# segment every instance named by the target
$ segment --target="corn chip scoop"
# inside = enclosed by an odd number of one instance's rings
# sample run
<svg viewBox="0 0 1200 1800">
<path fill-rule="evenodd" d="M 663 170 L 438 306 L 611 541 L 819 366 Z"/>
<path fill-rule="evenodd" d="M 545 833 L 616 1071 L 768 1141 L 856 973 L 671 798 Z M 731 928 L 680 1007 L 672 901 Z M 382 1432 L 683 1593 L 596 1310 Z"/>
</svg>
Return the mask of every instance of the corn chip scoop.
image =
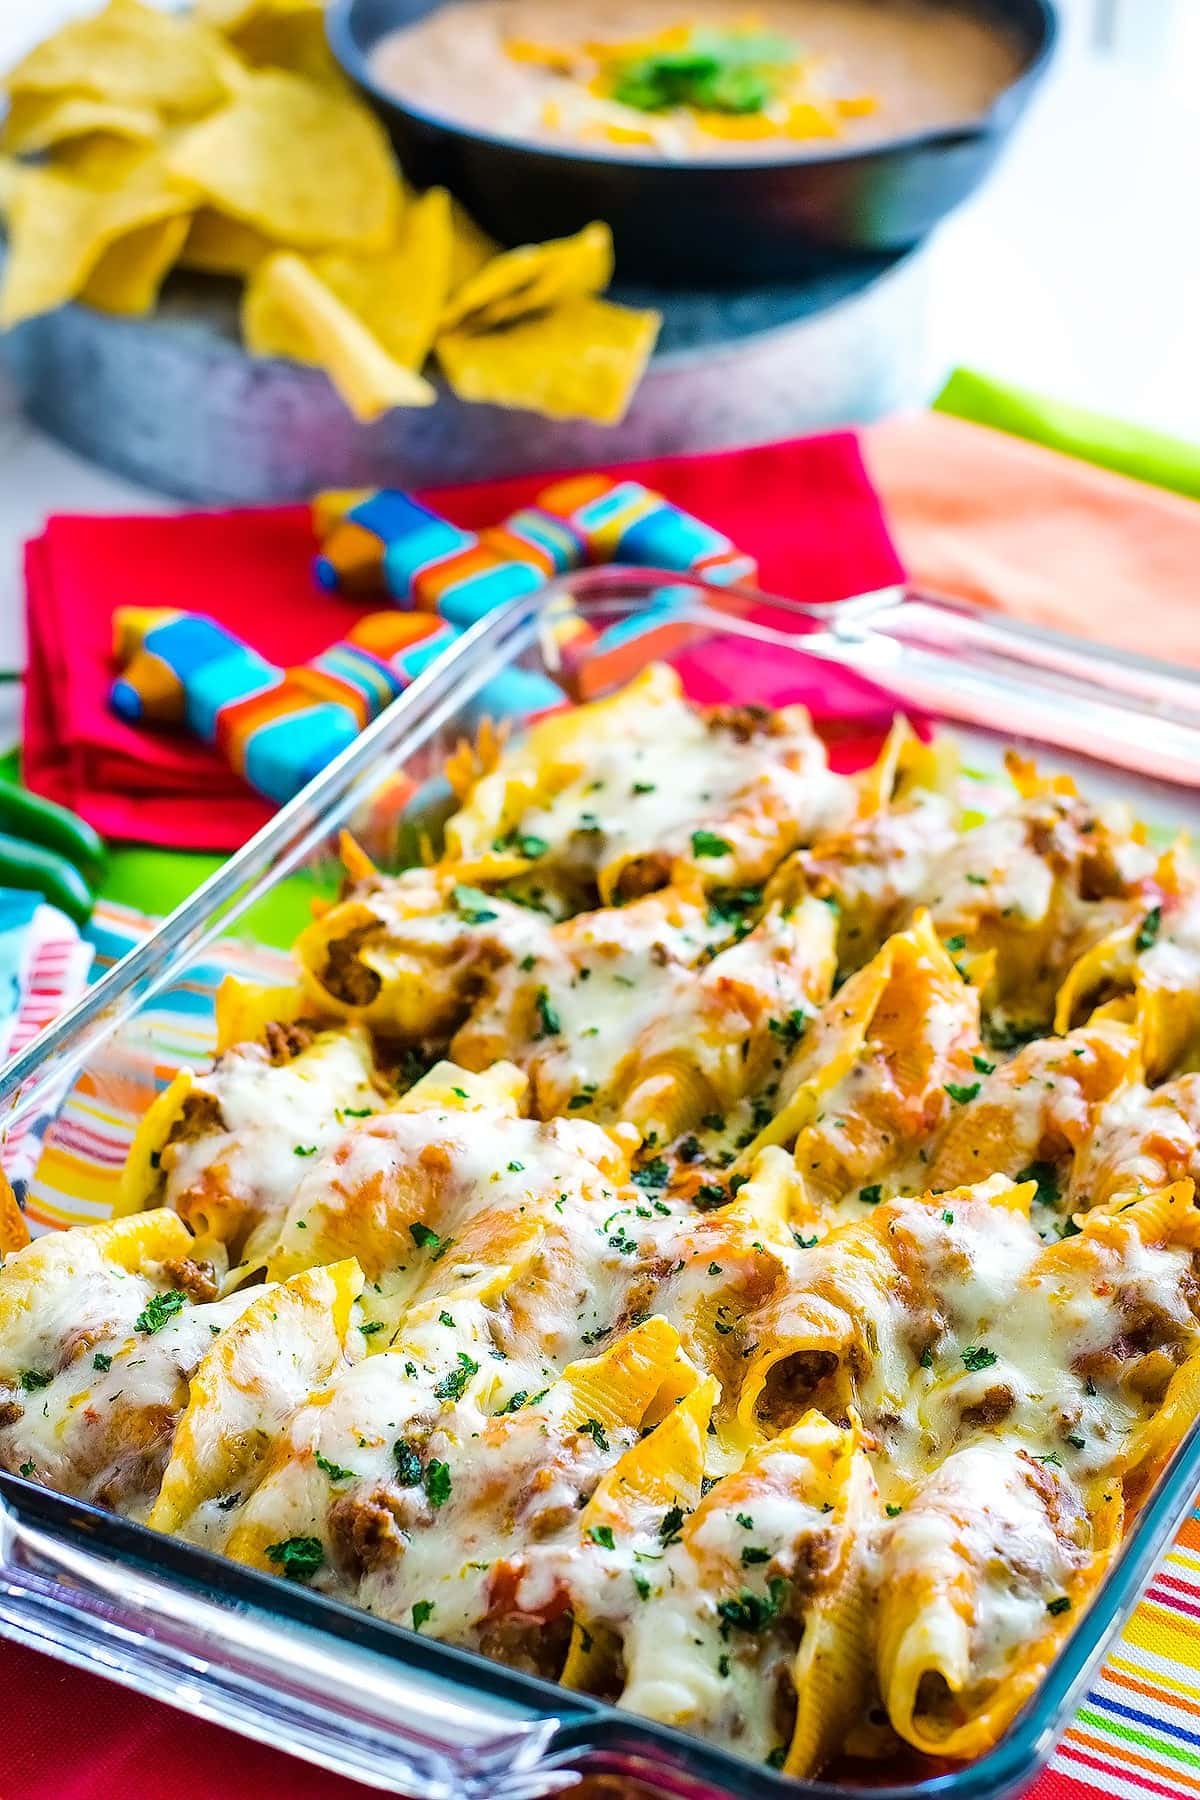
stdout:
<svg viewBox="0 0 1200 1800">
<path fill-rule="evenodd" d="M 179 18 L 133 0 L 110 0 L 99 14 L 65 26 L 36 47 L 4 80 L 11 104 L 0 132 L 0 151 L 46 162 L 5 163 L 0 204 L 11 240 L 0 303 L 0 324 L 13 325 L 74 300 L 110 312 L 139 317 L 153 311 L 164 279 L 175 265 L 243 280 L 242 335 L 250 352 L 321 366 L 358 420 L 370 421 L 397 407 L 429 407 L 438 395 L 425 373 L 435 349 L 451 387 L 463 398 L 612 423 L 623 417 L 654 345 L 659 317 L 600 299 L 612 273 L 611 237 L 602 223 L 547 245 L 500 250 L 444 190 L 408 195 L 382 126 L 346 83 L 328 49 L 320 0 L 267 0 L 247 6 L 214 3 Z"/>
</svg>

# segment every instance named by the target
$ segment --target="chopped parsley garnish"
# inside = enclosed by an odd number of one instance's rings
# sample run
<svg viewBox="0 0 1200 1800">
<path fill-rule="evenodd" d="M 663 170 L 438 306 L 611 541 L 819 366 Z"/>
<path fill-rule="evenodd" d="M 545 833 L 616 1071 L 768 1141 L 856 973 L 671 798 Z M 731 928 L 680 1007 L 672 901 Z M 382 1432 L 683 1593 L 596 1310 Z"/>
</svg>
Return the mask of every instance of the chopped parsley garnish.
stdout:
<svg viewBox="0 0 1200 1800">
<path fill-rule="evenodd" d="M 434 1610 L 435 1603 L 429 1600 L 421 1600 L 414 1603 L 412 1607 L 412 1623 L 413 1629 L 419 1631 L 431 1616 Z"/>
<path fill-rule="evenodd" d="M 528 1402 L 529 1396 L 527 1390 L 518 1390 L 499 1408 L 497 1416 L 514 1413 L 522 1408 Z"/>
<path fill-rule="evenodd" d="M 615 1541 L 612 1527 L 608 1525 L 600 1525 L 589 1528 L 589 1536 L 591 1540 L 601 1547 L 611 1551 L 615 1549 Z"/>
<path fill-rule="evenodd" d="M 632 1180 L 644 1190 L 660 1190 L 666 1186 L 670 1175 L 669 1166 L 663 1157 L 656 1157 L 633 1172 Z"/>
<path fill-rule="evenodd" d="M 52 1374 L 33 1369 L 28 1369 L 21 1372 L 19 1376 L 19 1383 L 22 1389 L 27 1392 L 35 1391 L 49 1386 L 53 1378 Z"/>
<path fill-rule="evenodd" d="M 320 1539 L 312 1536 L 298 1536 L 267 1546 L 266 1551 L 267 1558 L 279 1566 L 283 1574 L 291 1579 L 306 1581 L 312 1578 L 324 1563 L 324 1549 Z"/>
<path fill-rule="evenodd" d="M 772 1018 L 768 1020 L 768 1028 L 771 1033 L 779 1037 L 788 1048 L 793 1047 L 803 1038 L 808 1025 L 808 1017 L 802 1009 L 794 1008 L 783 1018 Z"/>
<path fill-rule="evenodd" d="M 732 853 L 732 847 L 727 840 L 707 829 L 697 829 L 692 832 L 691 839 L 693 854 L 699 858 L 721 857 Z"/>
<path fill-rule="evenodd" d="M 1162 905 L 1157 905 L 1148 912 L 1142 920 L 1134 940 L 1136 952 L 1143 952 L 1150 949 L 1157 941 L 1161 927 L 1162 913 Z"/>
<path fill-rule="evenodd" d="M 1054 1205 L 1058 1202 L 1060 1195 L 1057 1173 L 1053 1164 L 1045 1161 L 1037 1161 L 1025 1167 L 1014 1178 L 1017 1183 L 1035 1182 L 1037 1190 L 1033 1198 L 1035 1203 Z"/>
<path fill-rule="evenodd" d="M 633 782 L 631 792 L 635 795 L 642 795 L 656 791 L 656 784 L 652 782 L 641 782 Z"/>
<path fill-rule="evenodd" d="M 726 925 L 731 929 L 739 940 L 748 934 L 754 923 L 749 915 L 762 903 L 762 887 L 745 887 L 738 889 L 724 890 L 709 895 L 706 922 L 714 930 Z"/>
<path fill-rule="evenodd" d="M 111 1354 L 100 1352 L 96 1352 L 93 1357 L 93 1367 L 102 1372 L 108 1372 L 111 1368 L 113 1359 Z"/>
<path fill-rule="evenodd" d="M 599 1449 L 606 1454 L 609 1450 L 609 1443 L 601 1422 L 592 1417 L 583 1421 L 578 1428 L 579 1432 L 591 1436 Z"/>
<path fill-rule="evenodd" d="M 366 1336 L 373 1335 L 385 1329 L 384 1322 L 379 1320 L 372 1320 L 364 1323 L 360 1328 L 363 1335 Z"/>
<path fill-rule="evenodd" d="M 468 924 L 482 924 L 496 920 L 499 916 L 488 895 L 476 887 L 458 884 L 454 887 L 452 893 L 453 904 L 460 917 Z"/>
<path fill-rule="evenodd" d="M 806 1238 L 799 1233 L 793 1231 L 792 1235 L 797 1246 L 802 1249 L 807 1249 L 815 1247 L 819 1240 L 818 1234 L 814 1233 L 811 1237 Z"/>
<path fill-rule="evenodd" d="M 652 113 L 687 105 L 707 111 L 740 115 L 763 112 L 781 90 L 793 58 L 792 48 L 781 37 L 744 28 L 729 30 L 692 30 L 685 44 L 653 49 L 617 64 L 612 97 L 621 104 Z"/>
<path fill-rule="evenodd" d="M 317 1150 L 317 1145 L 295 1145 L 293 1148 L 293 1154 L 298 1157 L 306 1158 L 316 1154 Z"/>
<path fill-rule="evenodd" d="M 1063 1466 L 1061 1457 L 1056 1450 L 1039 1456 L 1035 1459 L 1045 1464 L 1060 1468 Z"/>
<path fill-rule="evenodd" d="M 772 1552 L 767 1548 L 758 1546 L 744 1546 L 741 1551 L 741 1562 L 743 1566 L 750 1566 L 770 1562 Z"/>
<path fill-rule="evenodd" d="M 36 1466 L 34 1461 L 31 1459 L 19 1465 L 19 1473 L 23 1476 L 27 1478 L 34 1474 Z"/>
<path fill-rule="evenodd" d="M 441 1240 L 438 1234 L 420 1220 L 409 1225 L 409 1232 L 415 1246 L 422 1249 L 427 1248 L 436 1249 L 441 1245 Z"/>
<path fill-rule="evenodd" d="M 997 1362 L 997 1355 L 985 1346 L 968 1346 L 960 1355 L 966 1369 L 970 1372 L 977 1372 L 992 1366 Z"/>
<path fill-rule="evenodd" d="M 951 954 L 962 952 L 966 947 L 967 940 L 963 934 L 956 934 L 945 940 L 945 947 Z"/>
<path fill-rule="evenodd" d="M 354 1107 L 344 1107 L 340 1109 L 342 1114 L 346 1117 L 358 1119 L 373 1116 L 374 1109 L 370 1107 L 352 1108 Z"/>
<path fill-rule="evenodd" d="M 424 1473 L 423 1484 L 427 1498 L 434 1509 L 440 1509 L 450 1497 L 452 1488 L 451 1471 L 446 1463 L 436 1459 L 431 1459 Z"/>
<path fill-rule="evenodd" d="M 561 1020 L 546 991 L 543 987 L 536 993 L 535 1002 L 540 1028 L 537 1034 L 538 1038 L 560 1034 L 562 1029 Z"/>
<path fill-rule="evenodd" d="M 524 1172 L 525 1165 L 519 1161 L 515 1160 L 511 1160 L 507 1166 L 508 1172 L 517 1173 Z"/>
<path fill-rule="evenodd" d="M 754 1528 L 754 1521 L 752 1515 L 740 1512 L 735 1515 L 735 1522 L 744 1529 L 750 1530 Z"/>
<path fill-rule="evenodd" d="M 591 1105 L 595 1095 L 595 1084 L 587 1084 L 578 1092 L 570 1097 L 567 1104 L 568 1111 L 583 1109 Z"/>
<path fill-rule="evenodd" d="M 973 1054 L 972 1059 L 973 1066 L 978 1073 L 988 1075 L 995 1071 L 996 1064 L 979 1054 Z"/>
<path fill-rule="evenodd" d="M 921 1368 L 930 1369 L 933 1365 L 933 1353 L 931 1348 L 927 1345 L 922 1351 L 919 1360 Z"/>
<path fill-rule="evenodd" d="M 433 1388 L 434 1396 L 442 1400 L 458 1400 L 462 1395 L 472 1376 L 478 1372 L 479 1366 L 467 1353 L 460 1351 L 457 1355 L 458 1366 L 444 1377 Z"/>
<path fill-rule="evenodd" d="M 882 1198 L 882 1184 L 875 1183 L 864 1187 L 860 1189 L 858 1198 L 862 1203 L 873 1206 L 878 1205 Z"/>
<path fill-rule="evenodd" d="M 318 1452 L 315 1457 L 316 1465 L 328 1478 L 332 1482 L 341 1482 L 356 1479 L 357 1471 L 339 1464 L 326 1458 Z"/>
<path fill-rule="evenodd" d="M 703 1115 L 700 1122 L 704 1129 L 720 1133 L 726 1129 L 726 1119 L 720 1114 L 709 1113 Z"/>
<path fill-rule="evenodd" d="M 775 1577 L 768 1582 L 768 1593 L 766 1598 L 744 1589 L 736 1598 L 728 1598 L 718 1603 L 717 1612 L 723 1623 L 723 1630 L 735 1629 L 754 1634 L 764 1629 L 779 1613 L 788 1584 L 782 1577 Z"/>
<path fill-rule="evenodd" d="M 888 1503 L 885 1507 L 886 1515 L 890 1518 L 894 1518 L 900 1515 L 904 1510 L 902 1506 Z"/>
<path fill-rule="evenodd" d="M 683 1510 L 677 1505 L 673 1505 L 667 1510 L 659 1524 L 658 1533 L 660 1539 L 664 1545 L 669 1545 L 678 1540 L 684 1520 Z"/>
<path fill-rule="evenodd" d="M 725 1204 L 729 1197 L 725 1188 L 717 1184 L 707 1183 L 699 1186 L 696 1191 L 695 1200 L 701 1210 L 705 1210 Z"/>
<path fill-rule="evenodd" d="M 636 1570 L 633 1574 L 634 1586 L 640 1598 L 644 1601 L 649 1599 L 651 1592 L 651 1582 L 641 1573 Z"/>
<path fill-rule="evenodd" d="M 448 1328 L 454 1329 L 454 1320 L 451 1314 L 444 1310 L 439 1313 L 439 1322 Z"/>
<path fill-rule="evenodd" d="M 535 956 L 531 953 L 527 953 L 521 960 L 518 966 L 521 971 L 527 973 L 532 971 L 535 966 L 536 960 Z"/>
<path fill-rule="evenodd" d="M 181 1311 L 187 1300 L 186 1294 L 179 1290 L 170 1290 L 153 1297 L 134 1321 L 135 1329 L 146 1334 L 156 1334 L 169 1319 Z"/>
<path fill-rule="evenodd" d="M 1078 1450 L 1084 1450 L 1087 1441 L 1082 1437 L 1074 1434 L 1068 1434 L 1065 1438 L 1065 1442 L 1072 1447 Z"/>
<path fill-rule="evenodd" d="M 944 1084 L 945 1090 L 952 1100 L 957 1103 L 964 1104 L 974 1100 L 980 1092 L 981 1083 L 963 1084 L 949 1082 Z"/>
<path fill-rule="evenodd" d="M 954 1215 L 952 1211 L 948 1210 L 944 1210 L 941 1215 L 943 1224 L 950 1225 L 954 1224 Z"/>
<path fill-rule="evenodd" d="M 1070 1610 L 1072 1602 L 1068 1596 L 1064 1595 L 1055 1598 L 1047 1603 L 1046 1608 L 1047 1612 L 1053 1615 L 1060 1615 Z"/>
<path fill-rule="evenodd" d="M 516 842 L 521 855 L 531 860 L 535 860 L 546 854 L 550 847 L 548 841 L 534 834 L 523 834 L 517 837 Z"/>
<path fill-rule="evenodd" d="M 396 1480 L 402 1487 L 410 1487 L 420 1485 L 423 1477 L 422 1463 L 416 1447 L 407 1439 L 399 1438 L 393 1444 L 392 1451 L 396 1466 Z"/>
</svg>

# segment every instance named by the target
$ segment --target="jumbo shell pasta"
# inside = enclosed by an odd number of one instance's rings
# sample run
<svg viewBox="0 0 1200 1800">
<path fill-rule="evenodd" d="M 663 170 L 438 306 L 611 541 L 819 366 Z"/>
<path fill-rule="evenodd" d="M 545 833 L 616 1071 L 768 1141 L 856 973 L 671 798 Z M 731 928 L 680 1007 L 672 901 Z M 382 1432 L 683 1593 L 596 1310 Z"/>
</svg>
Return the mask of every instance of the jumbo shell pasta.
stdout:
<svg viewBox="0 0 1200 1800">
<path fill-rule="evenodd" d="M 840 1757 L 964 1760 L 988 1751 L 1044 1677 L 1200 1405 L 1200 1077 L 1195 1073 L 1194 870 L 1183 844 L 1157 856 L 1141 824 L 1017 760 L 984 779 L 898 721 L 875 763 L 854 778 L 836 774 L 801 708 L 692 707 L 672 669 L 654 665 L 627 687 L 507 739 L 490 727 L 452 752 L 446 772 L 457 806 L 421 864 L 389 874 L 345 838 L 346 889 L 298 938 L 292 983 L 220 990 L 214 1066 L 172 1080 L 139 1122 L 113 1221 L 29 1241 L 16 1196 L 0 1191 L 0 1467 L 438 1638 L 594 1695 L 798 1777 L 837 1772 Z"/>
</svg>

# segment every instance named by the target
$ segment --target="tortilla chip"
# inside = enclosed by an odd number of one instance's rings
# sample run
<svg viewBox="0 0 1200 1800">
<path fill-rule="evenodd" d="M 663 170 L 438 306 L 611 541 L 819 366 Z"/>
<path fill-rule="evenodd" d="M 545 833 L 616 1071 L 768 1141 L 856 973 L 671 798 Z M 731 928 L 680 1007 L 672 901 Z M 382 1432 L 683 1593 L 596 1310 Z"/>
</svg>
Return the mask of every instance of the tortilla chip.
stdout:
<svg viewBox="0 0 1200 1800">
<path fill-rule="evenodd" d="M 15 93 L 0 132 L 0 148 L 19 154 L 36 154 L 62 142 L 100 132 L 141 142 L 153 141 L 162 131 L 162 118 L 156 109 L 115 103 L 82 93 Z"/>
<path fill-rule="evenodd" d="M 450 203 L 452 235 L 452 248 L 450 282 L 450 294 L 455 297 L 462 285 L 500 254 L 500 247 L 475 221 L 463 206 L 453 196 Z"/>
<path fill-rule="evenodd" d="M 322 366 L 356 417 L 367 422 L 398 406 L 433 405 L 437 393 L 427 381 L 389 356 L 365 325 L 298 255 L 283 253 L 267 258 L 252 276 L 243 299 L 243 331 L 247 346 L 256 353 L 289 355 Z"/>
<path fill-rule="evenodd" d="M 113 0 L 101 13 L 72 22 L 39 44 L 7 75 L 3 84 L 11 94 L 71 92 L 90 95 L 118 105 L 161 110 L 178 117 L 193 117 L 219 105 L 237 83 L 238 58 L 209 26 L 185 16 L 173 16 L 131 0 Z"/>
<path fill-rule="evenodd" d="M 452 390 L 464 400 L 526 409 L 555 419 L 586 419 L 613 425 L 622 420 L 654 346 L 661 321 L 658 313 L 635 310 L 591 297 L 572 300 L 552 311 L 489 332 L 459 331 L 440 336 L 435 350 Z"/>
<path fill-rule="evenodd" d="M 323 13 L 323 0 L 197 0 L 194 9 L 196 17 L 223 33 L 231 34 L 263 17 L 301 13 L 313 10 Z"/>
<path fill-rule="evenodd" d="M 165 276 L 177 260 L 189 229 L 189 217 L 184 214 L 144 225 L 119 238 L 100 257 L 79 296 L 84 303 L 104 312 L 127 316 L 143 316 L 153 309 Z"/>
<path fill-rule="evenodd" d="M 383 250 L 393 241 L 402 203 L 402 186 L 386 135 L 371 113 L 351 96 L 278 70 L 252 75 L 232 102 L 185 132 L 167 151 L 167 166 L 176 176 L 195 183 L 217 209 L 243 221 L 282 243 L 298 249 L 341 248 Z"/>
<path fill-rule="evenodd" d="M 595 221 L 573 236 L 500 253 L 458 288 L 442 318 L 443 329 L 481 331 L 544 311 L 563 302 L 599 293 L 608 286 L 614 268 L 610 227 Z"/>
<path fill-rule="evenodd" d="M 246 63 L 256 67 L 273 67 L 288 70 L 320 83 L 337 86 L 348 92 L 349 85 L 330 48 L 325 27 L 324 8 L 320 0 L 310 3 L 261 8 L 231 32 L 231 42 Z"/>
<path fill-rule="evenodd" d="M 208 207 L 200 207 L 191 219 L 188 233 L 179 257 L 181 267 L 209 273 L 242 277 L 249 275 L 262 259 L 278 248 L 277 244 L 250 226 Z"/>
<path fill-rule="evenodd" d="M 407 206 L 395 248 L 378 257 L 349 257 L 329 252 L 311 258 L 311 267 L 339 299 L 360 319 L 387 354 L 405 367 L 419 371 L 429 356 L 449 288 L 452 247 L 449 197 L 444 189 L 433 188 Z"/>
<path fill-rule="evenodd" d="M 82 293 L 103 258 L 116 243 L 145 227 L 189 214 L 195 204 L 189 193 L 167 178 L 155 152 L 142 150 L 127 182 L 119 188 L 92 184 L 55 167 L 26 167 L 16 177 L 9 215 L 10 243 L 0 307 L 0 324 L 11 325 L 36 314 L 50 311 Z M 142 243 L 132 255 L 145 276 L 147 247 Z M 119 291 L 120 279 L 112 272 L 104 279 L 107 292 Z"/>
</svg>

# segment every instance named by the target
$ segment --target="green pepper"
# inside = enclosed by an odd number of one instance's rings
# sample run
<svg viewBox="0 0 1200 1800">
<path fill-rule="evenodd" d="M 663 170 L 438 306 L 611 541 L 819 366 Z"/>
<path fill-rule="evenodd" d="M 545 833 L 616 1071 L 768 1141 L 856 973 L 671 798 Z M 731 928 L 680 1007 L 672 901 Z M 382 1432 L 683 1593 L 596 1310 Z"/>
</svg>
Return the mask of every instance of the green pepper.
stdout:
<svg viewBox="0 0 1200 1800">
<path fill-rule="evenodd" d="M 86 923 L 93 909 L 93 896 L 78 869 L 64 857 L 41 845 L 0 832 L 0 887 L 39 891 L 45 899 L 81 925 Z"/>
<path fill-rule="evenodd" d="M 104 867 L 105 847 L 97 832 L 68 809 L 16 786 L 11 782 L 0 780 L 0 832 L 45 848 L 67 859 L 90 881 L 94 881 Z"/>
</svg>

